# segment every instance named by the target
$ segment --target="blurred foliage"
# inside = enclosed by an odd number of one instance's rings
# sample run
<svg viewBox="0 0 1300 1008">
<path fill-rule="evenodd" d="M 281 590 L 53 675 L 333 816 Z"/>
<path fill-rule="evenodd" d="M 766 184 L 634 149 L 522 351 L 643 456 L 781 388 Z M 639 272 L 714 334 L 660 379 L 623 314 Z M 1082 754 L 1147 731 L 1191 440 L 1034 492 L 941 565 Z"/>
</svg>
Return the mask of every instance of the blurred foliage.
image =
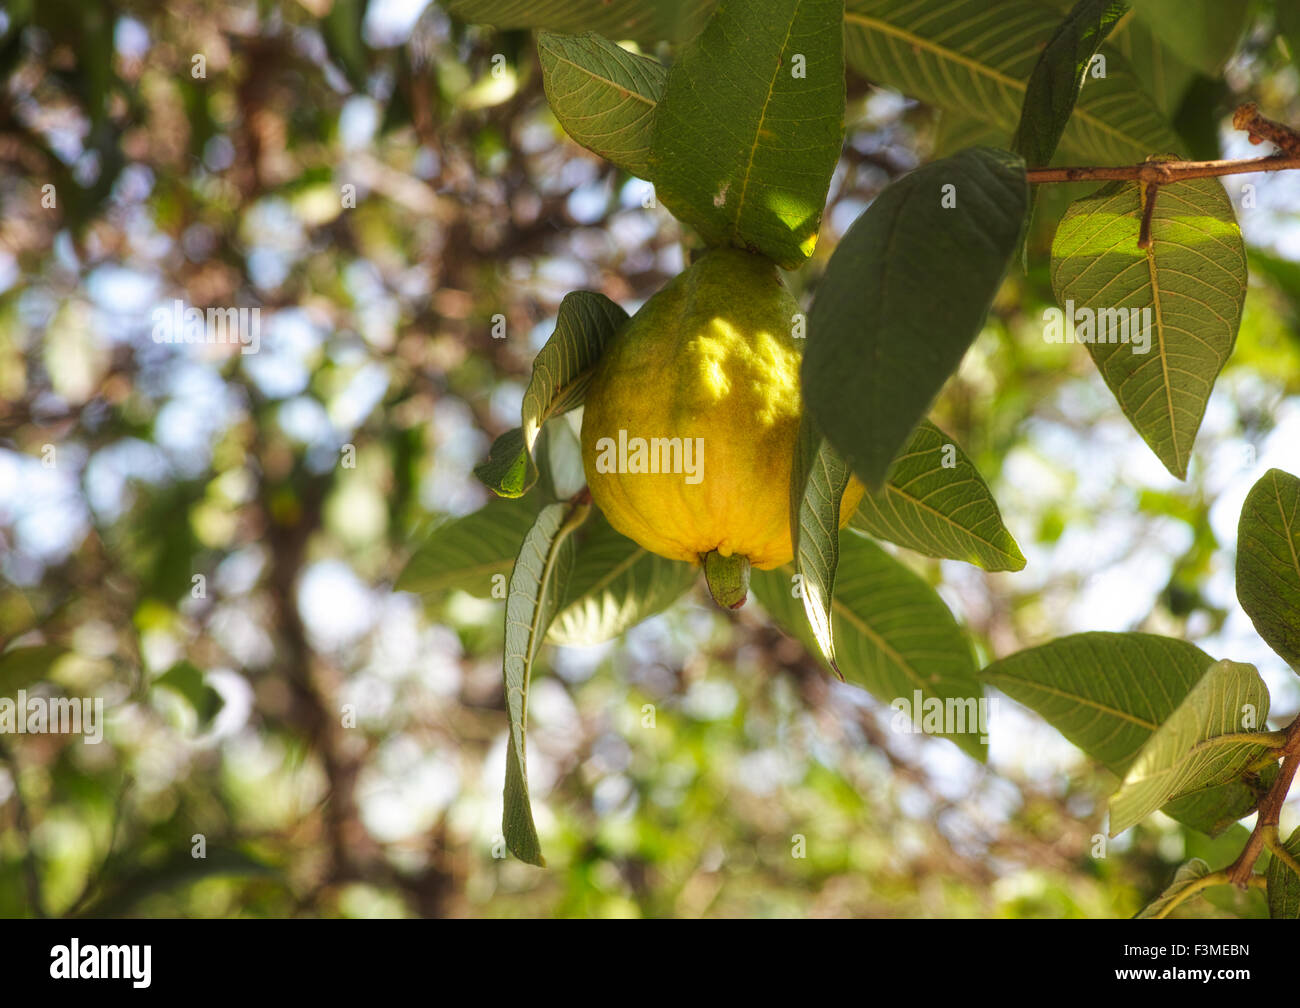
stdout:
<svg viewBox="0 0 1300 1008">
<path fill-rule="evenodd" d="M 568 289 L 594 289 L 632 309 L 683 266 L 683 234 L 645 186 L 567 142 L 546 106 L 531 33 L 472 28 L 420 3 L 13 0 L 0 12 L 0 648 L 43 648 L 3 683 L 42 695 L 104 698 L 104 742 L 65 735 L 0 736 L 0 915 L 342 916 L 1129 916 L 1163 888 L 1185 856 L 1225 863 L 1236 850 L 1157 817 L 1099 852 L 1107 780 L 1042 725 L 1003 700 L 986 769 L 945 742 L 890 733 L 887 710 L 827 677 L 753 605 L 734 618 L 715 611 L 702 591 L 608 647 L 547 649 L 531 700 L 530 777 L 551 867 L 543 872 L 505 859 L 498 829 L 506 728 L 500 671 L 501 605 L 487 590 L 422 601 L 392 588 L 418 526 L 473 511 L 486 497 L 470 472 L 516 415 L 532 359 Z M 1242 220 L 1258 258 L 1238 347 L 1217 389 L 1186 485 L 1169 480 L 1122 420 L 1082 350 L 1041 339 L 1050 227 L 1066 204 L 1041 200 L 1027 273 L 1010 276 L 983 335 L 934 413 L 988 478 L 1030 562 L 1024 573 L 995 575 L 903 554 L 943 592 L 987 659 L 1075 629 L 1131 628 L 1188 636 L 1222 658 L 1267 661 L 1232 653 L 1231 530 L 1241 498 L 1300 389 L 1300 281 L 1297 182 L 1281 177 L 1259 181 L 1258 207 Z M 936 143 L 937 112 L 849 77 L 848 136 L 813 267 L 789 279 L 802 300 L 852 217 L 889 181 L 921 162 Z M 1195 93 L 1199 120 L 1180 126 L 1204 147 L 1207 121 L 1249 95 L 1276 117 L 1300 123 L 1296 67 L 1263 18 L 1218 86 Z M 155 343 L 153 309 L 259 306 L 262 348 Z M 1179 913 L 1228 914 L 1224 901 L 1203 900 Z M 1294 710 L 1297 697 L 1274 691 L 1276 710 Z"/>
</svg>

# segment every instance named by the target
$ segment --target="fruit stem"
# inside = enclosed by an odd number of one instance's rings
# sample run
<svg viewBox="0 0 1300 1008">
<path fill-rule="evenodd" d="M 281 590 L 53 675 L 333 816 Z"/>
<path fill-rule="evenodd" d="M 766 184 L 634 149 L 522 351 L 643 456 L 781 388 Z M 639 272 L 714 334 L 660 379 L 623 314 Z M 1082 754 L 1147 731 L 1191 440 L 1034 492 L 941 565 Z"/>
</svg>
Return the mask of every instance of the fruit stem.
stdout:
<svg viewBox="0 0 1300 1008">
<path fill-rule="evenodd" d="M 714 601 L 721 607 L 727 609 L 739 609 L 745 602 L 748 594 L 751 566 L 747 557 L 739 555 L 724 556 L 714 549 L 703 556 L 702 560 L 707 583 Z"/>
</svg>

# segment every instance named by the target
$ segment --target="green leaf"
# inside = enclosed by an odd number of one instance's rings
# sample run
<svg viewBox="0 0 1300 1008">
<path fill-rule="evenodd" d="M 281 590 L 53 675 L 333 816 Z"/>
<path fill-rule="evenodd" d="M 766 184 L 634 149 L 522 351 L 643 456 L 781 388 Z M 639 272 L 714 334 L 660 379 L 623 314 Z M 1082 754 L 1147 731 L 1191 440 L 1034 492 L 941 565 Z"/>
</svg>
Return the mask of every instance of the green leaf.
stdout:
<svg viewBox="0 0 1300 1008">
<path fill-rule="evenodd" d="M 850 527 L 929 556 L 966 561 L 990 571 L 1021 570 L 1026 560 L 1003 522 L 992 493 L 971 461 L 942 430 L 926 420 L 917 427 L 893 465 L 883 489 L 866 493 L 851 521 Z"/>
<path fill-rule="evenodd" d="M 581 405 L 594 368 L 609 341 L 628 317 L 625 311 L 604 295 L 588 291 L 572 291 L 563 298 L 557 315 L 556 328 L 535 359 L 531 377 L 522 402 L 522 426 L 499 436 L 490 450 L 488 460 L 474 469 L 475 475 L 498 495 L 511 498 L 523 496 L 536 482 L 539 473 L 532 454 L 545 421 Z"/>
<path fill-rule="evenodd" d="M 1142 633 L 1089 632 L 1067 636 L 995 661 L 984 669 L 982 678 L 1014 700 L 1037 712 L 1073 744 L 1121 777 L 1155 731 L 1171 715 L 1215 659 L 1186 641 Z"/>
<path fill-rule="evenodd" d="M 685 47 L 669 72 L 666 88 L 654 118 L 651 166 L 658 197 L 679 219 L 696 229 L 709 245 L 731 245 L 760 252 L 787 268 L 797 268 L 810 254 L 815 244 L 829 183 L 842 147 L 845 101 L 842 18 L 844 0 L 722 0 L 701 35 Z"/>
<path fill-rule="evenodd" d="M 1147 250 L 1138 246 L 1146 186 L 1135 183 L 1113 183 L 1072 204 L 1058 227 L 1052 250 L 1052 285 L 1066 317 L 1083 309 L 1105 315 L 1110 342 L 1101 343 L 1103 318 L 1075 333 L 1076 341 L 1095 340 L 1085 344 L 1128 419 L 1173 475 L 1185 479 L 1194 441 L 1215 380 L 1233 350 L 1245 297 L 1247 276 L 1244 246 L 1229 199 L 1217 179 L 1199 179 L 1159 187 Z M 1136 317 L 1141 337 L 1131 331 Z"/>
<path fill-rule="evenodd" d="M 978 119 L 957 111 L 942 110 L 936 127 L 932 153 L 934 159 L 947 157 L 969 147 L 982 146 L 1009 148 L 1012 130 L 1000 128 L 982 119 Z"/>
<path fill-rule="evenodd" d="M 841 674 L 835 659 L 832 604 L 839 554 L 839 522 L 842 499 L 851 477 L 848 467 L 831 446 L 817 431 L 809 415 L 805 413 L 801 421 L 791 480 L 791 528 L 795 549 L 795 568 L 801 580 L 804 609 L 820 652 L 835 672 Z"/>
<path fill-rule="evenodd" d="M 1300 875 L 1280 857 L 1275 852 L 1269 861 L 1267 873 L 1267 893 L 1270 918 L 1275 919 L 1300 919 Z M 1300 862 L 1300 827 L 1283 846 L 1295 861 Z"/>
<path fill-rule="evenodd" d="M 1073 111 L 1085 73 L 1104 40 L 1128 6 L 1122 0 L 1080 0 L 1061 23 L 1047 44 L 1035 65 L 1029 79 L 1018 127 L 1011 146 L 1031 168 L 1046 165 L 1051 161 Z"/>
<path fill-rule="evenodd" d="M 1252 727 L 1264 725 L 1270 703 L 1267 689 L 1254 666 L 1225 660 L 1211 666 L 1175 710 L 1146 742 L 1110 803 L 1110 834 L 1115 837 L 1172 799 L 1206 787 L 1224 784 L 1240 775 L 1246 767 L 1270 749 L 1251 728 L 1243 728 L 1243 720 Z"/>
<path fill-rule="evenodd" d="M 939 107 L 997 127 L 1006 138 L 1016 130 L 1025 98 L 1026 84 L 1041 50 L 1058 26 L 1059 18 L 1041 5 L 1004 0 L 992 5 L 985 0 L 846 0 L 845 51 L 848 63 L 868 78 Z M 1131 163 L 1154 151 L 1178 150 L 1178 142 L 1167 120 L 1144 93 L 1141 84 L 1118 53 L 1107 52 L 1107 78 L 1087 80 L 1060 143 L 1072 159 L 1088 163 Z"/>
<path fill-rule="evenodd" d="M 1160 809 L 1164 814 L 1187 826 L 1211 837 L 1218 836 L 1239 820 L 1253 812 L 1279 772 L 1277 764 L 1269 764 L 1256 778 L 1249 775 L 1244 779 L 1195 791 L 1169 802 Z"/>
<path fill-rule="evenodd" d="M 987 744 L 978 720 L 978 701 L 983 697 L 969 641 L 933 588 L 875 544 L 855 534 L 842 534 L 833 608 L 835 652 L 846 681 L 863 687 L 886 705 L 901 700 L 914 709 L 917 690 L 923 703 L 937 699 L 956 716 L 939 733 L 979 760 L 986 758 Z M 751 589 L 772 618 L 816 655 L 819 650 L 799 599 L 794 597 L 793 568 L 789 566 L 773 571 L 753 571 Z"/>
<path fill-rule="evenodd" d="M 538 477 L 538 471 L 527 446 L 522 428 L 514 428 L 499 436 L 490 448 L 487 459 L 474 468 L 474 475 L 486 486 L 499 496 L 507 498 L 521 498 L 534 484 Z"/>
<path fill-rule="evenodd" d="M 570 421 L 546 425 L 542 430 L 535 447 L 546 502 L 571 499 L 586 485 L 586 476 L 579 437 Z"/>
<path fill-rule="evenodd" d="M 47 644 L 12 648 L 0 655 L 0 696 L 12 696 L 17 691 L 45 679 L 55 661 L 67 652 L 62 646 Z"/>
<path fill-rule="evenodd" d="M 1178 869 L 1172 882 L 1158 897 L 1138 914 L 1135 919 L 1163 918 L 1192 894 L 1196 890 L 1204 887 L 1203 880 L 1211 874 L 1210 865 L 1198 858 L 1193 858 Z"/>
<path fill-rule="evenodd" d="M 1278 469 L 1270 469 L 1252 488 L 1243 506 L 1238 527 L 1236 574 L 1237 595 L 1242 607 L 1265 642 L 1294 669 L 1300 673 L 1300 478 Z"/>
<path fill-rule="evenodd" d="M 203 671 L 189 661 L 183 660 L 174 664 L 164 673 L 153 681 L 153 686 L 168 689 L 184 699 L 195 712 L 201 729 L 206 728 L 221 709 L 224 702 L 220 694 L 207 682 Z"/>
<path fill-rule="evenodd" d="M 395 590 L 420 594 L 430 601 L 454 589 L 460 589 L 482 599 L 493 595 L 494 575 L 500 575 L 502 588 L 511 570 L 520 544 L 533 526 L 538 511 L 529 502 L 493 499 L 475 513 L 433 525 L 415 537 L 418 544 L 395 584 Z"/>
<path fill-rule="evenodd" d="M 526 756 L 527 696 L 533 661 L 567 587 L 567 580 L 573 563 L 574 549 L 570 533 L 584 521 L 590 509 L 589 498 L 573 502 L 561 502 L 544 506 L 523 542 L 510 579 L 506 606 L 503 668 L 506 702 L 510 725 L 503 807 L 503 833 L 508 848 L 521 860 L 541 867 L 544 863 L 533 819 L 527 783 Z"/>
<path fill-rule="evenodd" d="M 550 627 L 548 642 L 570 645 L 592 645 L 614 638 L 646 619 L 666 609 L 690 589 L 699 576 L 699 568 L 688 563 L 666 559 L 649 552 L 615 530 L 598 511 L 583 528 L 576 546 L 576 557 L 562 605 Z"/>
<path fill-rule="evenodd" d="M 631 53 L 599 35 L 565 36 L 542 32 L 537 41 L 545 91 L 549 103 L 560 124 L 577 143 L 643 179 L 650 178 L 649 156 L 655 107 L 663 92 L 668 72 L 657 60 Z"/>
<path fill-rule="evenodd" d="M 1241 39 L 1246 23 L 1249 4 L 1244 0 L 1132 0 L 1133 12 L 1188 63 L 1210 76 L 1217 76 Z"/>
<path fill-rule="evenodd" d="M 1166 119 L 1172 120 L 1181 105 L 1184 96 L 1196 73 L 1160 36 L 1130 10 L 1117 22 L 1108 39 L 1108 46 L 1123 55 L 1127 64 L 1141 81 L 1143 88 Z M 1165 149 L 1157 146 L 1150 150 Z"/>
<path fill-rule="evenodd" d="M 851 226 L 831 257 L 808 318 L 808 344 L 802 364 L 804 399 L 823 433 L 868 487 L 880 487 L 893 461 L 980 330 L 1021 233 L 1028 200 L 1023 164 L 1012 154 L 990 148 L 972 148 L 914 171 L 887 187 Z"/>
<path fill-rule="evenodd" d="M 448 12 L 466 22 L 489 25 L 499 28 L 534 28 L 567 33 L 596 32 L 613 40 L 632 40 L 644 44 L 651 44 L 664 40 L 678 42 L 694 36 L 711 10 L 713 4 L 696 0 L 442 0 Z"/>
</svg>

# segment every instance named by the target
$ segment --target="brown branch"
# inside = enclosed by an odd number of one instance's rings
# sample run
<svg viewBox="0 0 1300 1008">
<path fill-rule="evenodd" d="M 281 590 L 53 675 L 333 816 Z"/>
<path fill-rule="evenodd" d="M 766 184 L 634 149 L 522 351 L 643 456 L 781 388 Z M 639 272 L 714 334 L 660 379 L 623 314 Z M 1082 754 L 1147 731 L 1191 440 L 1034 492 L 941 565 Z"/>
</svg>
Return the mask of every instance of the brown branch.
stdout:
<svg viewBox="0 0 1300 1008">
<path fill-rule="evenodd" d="M 1156 201 L 1160 186 L 1156 183 L 1150 183 L 1147 187 L 1144 211 L 1137 244 L 1139 248 L 1148 249 L 1151 245 L 1151 229 Z"/>
<path fill-rule="evenodd" d="M 1262 116 L 1254 102 L 1249 102 L 1239 106 L 1234 112 L 1233 121 L 1234 128 L 1248 133 L 1250 142 L 1256 145 L 1264 141 L 1272 142 L 1281 152 L 1294 156 L 1300 156 L 1300 133 L 1283 124 Z"/>
<path fill-rule="evenodd" d="M 1153 161 L 1127 166 L 1084 166 L 1029 169 L 1025 174 L 1031 184 L 1057 183 L 1083 181 L 1138 181 L 1150 184 L 1166 184 L 1194 179 L 1248 173 L 1300 169 L 1300 154 L 1278 153 L 1260 158 L 1205 161 Z"/>
<path fill-rule="evenodd" d="M 1053 168 L 1032 168 L 1027 171 L 1027 180 L 1032 184 L 1084 181 L 1137 181 L 1153 186 L 1194 179 L 1264 171 L 1300 169 L 1300 132 L 1260 115 L 1254 102 L 1240 105 L 1235 111 L 1233 119 L 1234 128 L 1247 132 L 1251 143 L 1258 144 L 1267 139 L 1279 149 L 1276 153 L 1262 158 L 1206 161 L 1148 161 L 1137 165 L 1119 166 L 1084 166 Z"/>
<path fill-rule="evenodd" d="M 1281 810 L 1300 765 L 1300 716 L 1288 728 L 1286 742 L 1280 751 L 1283 757 L 1281 771 L 1268 792 L 1260 801 L 1256 825 L 1242 853 L 1227 870 L 1227 876 L 1235 884 L 1244 889 L 1250 884 L 1254 866 L 1264 848 L 1267 834 L 1275 832 L 1279 822 Z"/>
</svg>

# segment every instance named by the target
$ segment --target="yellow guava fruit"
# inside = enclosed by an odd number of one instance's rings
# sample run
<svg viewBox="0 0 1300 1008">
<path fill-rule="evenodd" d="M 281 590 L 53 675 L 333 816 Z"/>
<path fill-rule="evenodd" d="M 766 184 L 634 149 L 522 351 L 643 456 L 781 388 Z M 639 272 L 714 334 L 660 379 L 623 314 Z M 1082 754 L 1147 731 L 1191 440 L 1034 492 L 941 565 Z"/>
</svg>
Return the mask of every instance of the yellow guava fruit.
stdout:
<svg viewBox="0 0 1300 1008">
<path fill-rule="evenodd" d="M 586 391 L 581 438 L 583 459 L 591 496 L 613 527 L 655 555 L 703 565 L 716 601 L 733 609 L 744 602 L 750 567 L 768 570 L 792 560 L 788 492 L 802 409 L 799 380 L 800 342 L 793 334 L 799 308 L 770 259 L 733 249 L 711 250 L 647 301 L 610 341 Z M 865 491 L 854 477 L 843 496 L 839 526 L 846 525 Z"/>
</svg>

